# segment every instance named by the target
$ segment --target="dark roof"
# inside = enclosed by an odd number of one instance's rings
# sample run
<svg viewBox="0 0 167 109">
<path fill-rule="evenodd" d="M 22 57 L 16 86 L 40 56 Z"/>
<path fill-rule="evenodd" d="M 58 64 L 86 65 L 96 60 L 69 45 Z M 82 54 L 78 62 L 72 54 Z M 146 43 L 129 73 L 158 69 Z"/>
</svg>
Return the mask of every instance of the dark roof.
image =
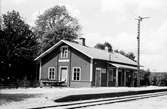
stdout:
<svg viewBox="0 0 167 109">
<path fill-rule="evenodd" d="M 75 49 L 80 52 L 93 59 L 96 59 L 110 61 L 119 63 L 130 64 L 128 65 L 133 65 L 137 66 L 137 63 L 134 61 L 118 53 L 112 52 L 108 52 L 104 50 L 102 50 L 95 48 L 91 47 L 83 46 L 79 44 L 71 42 L 64 40 L 62 40 L 60 41 L 47 50 L 35 59 L 36 60 L 38 60 L 43 57 L 47 54 L 49 53 L 59 45 L 63 43 L 64 43 Z"/>
</svg>

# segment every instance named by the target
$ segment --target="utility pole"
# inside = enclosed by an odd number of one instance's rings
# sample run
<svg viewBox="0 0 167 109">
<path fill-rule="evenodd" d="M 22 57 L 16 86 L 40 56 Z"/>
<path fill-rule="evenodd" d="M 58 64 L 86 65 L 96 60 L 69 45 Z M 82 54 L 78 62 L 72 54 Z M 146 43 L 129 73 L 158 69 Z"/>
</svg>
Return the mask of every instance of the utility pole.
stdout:
<svg viewBox="0 0 167 109">
<path fill-rule="evenodd" d="M 2 7 L 2 0 L 0 0 L 0 31 L 2 28 L 2 11 L 1 13 L 2 9 L 1 11 Z"/>
<path fill-rule="evenodd" d="M 139 16 L 139 17 L 135 19 L 138 21 L 138 25 L 137 28 L 138 26 L 137 37 L 137 43 L 138 41 L 137 46 L 137 86 L 140 86 L 140 24 L 143 19 L 146 19 L 150 17 L 143 17 Z"/>
</svg>

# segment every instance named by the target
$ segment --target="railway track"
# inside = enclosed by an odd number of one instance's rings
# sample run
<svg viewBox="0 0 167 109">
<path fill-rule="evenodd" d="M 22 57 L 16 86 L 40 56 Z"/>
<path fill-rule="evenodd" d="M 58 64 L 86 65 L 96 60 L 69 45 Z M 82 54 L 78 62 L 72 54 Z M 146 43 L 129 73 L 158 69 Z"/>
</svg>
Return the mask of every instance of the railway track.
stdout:
<svg viewBox="0 0 167 109">
<path fill-rule="evenodd" d="M 100 105 L 110 104 L 114 103 L 125 102 L 137 100 L 142 99 L 161 96 L 167 95 L 167 91 L 162 91 L 164 92 L 158 92 L 143 94 L 134 95 L 122 96 L 118 97 L 106 98 L 100 99 L 90 100 L 78 101 L 67 103 L 62 103 L 58 105 L 48 106 L 44 107 L 32 108 L 30 109 L 47 109 L 45 108 L 50 109 L 71 109 L 82 108 L 95 106 Z"/>
</svg>

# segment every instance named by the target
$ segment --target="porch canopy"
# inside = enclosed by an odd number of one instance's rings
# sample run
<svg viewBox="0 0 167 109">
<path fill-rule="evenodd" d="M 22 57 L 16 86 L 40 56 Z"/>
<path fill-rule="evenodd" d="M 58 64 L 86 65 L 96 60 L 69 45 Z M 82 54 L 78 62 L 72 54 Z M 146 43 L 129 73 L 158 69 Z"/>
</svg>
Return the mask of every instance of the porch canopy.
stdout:
<svg viewBox="0 0 167 109">
<path fill-rule="evenodd" d="M 121 68 L 128 69 L 137 70 L 137 67 L 133 66 L 125 65 L 113 63 L 108 63 L 111 65 L 117 68 Z"/>
</svg>

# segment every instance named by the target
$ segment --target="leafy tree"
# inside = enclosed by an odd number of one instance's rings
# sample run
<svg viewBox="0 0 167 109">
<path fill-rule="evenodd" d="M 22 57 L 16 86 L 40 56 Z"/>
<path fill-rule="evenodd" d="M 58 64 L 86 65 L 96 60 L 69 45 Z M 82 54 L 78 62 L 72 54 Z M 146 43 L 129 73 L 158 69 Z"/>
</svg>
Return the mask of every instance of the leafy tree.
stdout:
<svg viewBox="0 0 167 109">
<path fill-rule="evenodd" d="M 105 50 L 105 47 L 108 47 L 108 51 L 111 52 L 113 51 L 112 46 L 109 42 L 105 42 L 104 44 L 98 43 L 93 47 L 103 50 Z"/>
<path fill-rule="evenodd" d="M 0 31 L 2 28 L 2 19 L 0 15 Z"/>
<path fill-rule="evenodd" d="M 119 50 L 117 49 L 115 50 L 114 51 L 114 52 L 119 53 Z"/>
<path fill-rule="evenodd" d="M 151 73 L 149 69 L 148 68 L 146 72 L 145 70 L 143 77 L 143 81 L 144 85 L 148 86 L 149 84 L 150 86 L 150 75 Z"/>
<path fill-rule="evenodd" d="M 133 52 L 128 52 L 130 53 L 126 54 L 127 57 L 132 60 L 135 60 L 135 56 Z"/>
<path fill-rule="evenodd" d="M 70 15 L 67 10 L 65 6 L 56 6 L 47 10 L 41 15 L 39 15 L 37 21 L 36 19 L 36 24 L 35 31 L 41 43 L 41 52 L 45 51 L 47 49 L 59 41 L 59 40 L 64 39 L 70 41 L 72 41 L 77 38 L 80 34 L 80 30 L 81 28 L 79 24 L 78 25 L 78 20 Z"/>
<path fill-rule="evenodd" d="M 33 65 L 33 60 L 37 52 L 37 43 L 36 38 L 32 31 L 30 29 L 29 25 L 24 22 L 19 13 L 13 10 L 13 11 L 3 14 L 3 25 L 4 23 L 3 31 L 1 31 L 0 40 L 0 61 L 2 66 L 0 70 L 2 76 L 3 75 L 3 80 L 15 81 L 18 79 L 22 79 L 26 75 L 30 76 L 31 75 L 30 72 L 32 73 Z"/>
<path fill-rule="evenodd" d="M 120 50 L 119 53 L 125 56 L 127 56 L 125 52 L 122 50 Z"/>
<path fill-rule="evenodd" d="M 109 52 L 112 52 L 113 51 L 112 46 L 109 42 L 105 42 L 104 45 L 106 47 L 108 47 Z"/>
<path fill-rule="evenodd" d="M 94 47 L 98 49 L 104 50 L 105 48 L 104 44 L 98 43 L 94 46 Z"/>
<path fill-rule="evenodd" d="M 125 56 L 134 61 L 135 61 L 135 56 L 133 52 L 131 52 L 127 53 L 122 50 L 120 50 L 116 49 L 115 51 L 114 49 L 114 52 L 119 53 Z"/>
</svg>

